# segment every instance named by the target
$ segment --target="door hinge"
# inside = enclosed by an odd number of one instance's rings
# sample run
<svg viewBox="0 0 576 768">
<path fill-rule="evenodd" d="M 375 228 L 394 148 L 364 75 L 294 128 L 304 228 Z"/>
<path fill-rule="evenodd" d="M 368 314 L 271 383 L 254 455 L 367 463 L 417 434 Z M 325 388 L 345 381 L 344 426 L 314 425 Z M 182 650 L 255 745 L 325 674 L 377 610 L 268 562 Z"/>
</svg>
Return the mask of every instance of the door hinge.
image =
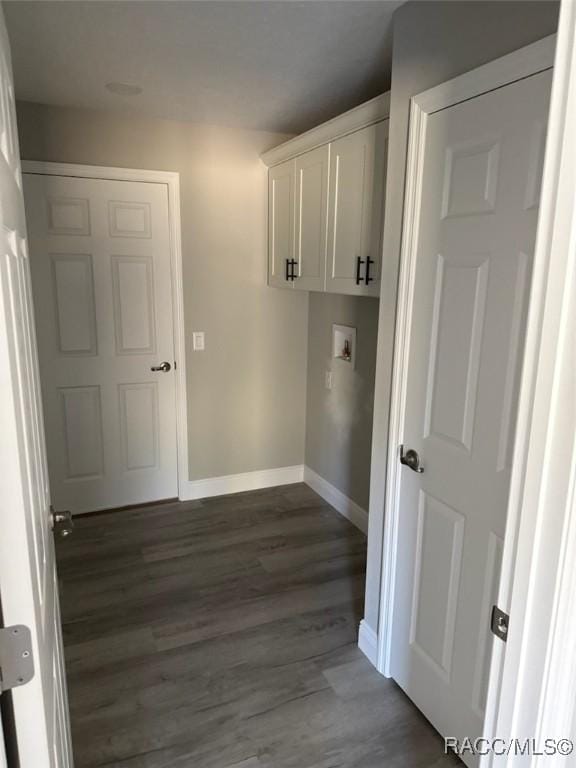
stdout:
<svg viewBox="0 0 576 768">
<path fill-rule="evenodd" d="M 0 694 L 11 689 L 28 683 L 34 677 L 34 668 L 31 635 L 29 628 L 23 625 L 16 625 L 0 629 Z"/>
<path fill-rule="evenodd" d="M 509 628 L 509 615 L 494 605 L 492 609 L 491 620 L 491 632 L 495 635 L 505 642 L 506 642 Z"/>
</svg>

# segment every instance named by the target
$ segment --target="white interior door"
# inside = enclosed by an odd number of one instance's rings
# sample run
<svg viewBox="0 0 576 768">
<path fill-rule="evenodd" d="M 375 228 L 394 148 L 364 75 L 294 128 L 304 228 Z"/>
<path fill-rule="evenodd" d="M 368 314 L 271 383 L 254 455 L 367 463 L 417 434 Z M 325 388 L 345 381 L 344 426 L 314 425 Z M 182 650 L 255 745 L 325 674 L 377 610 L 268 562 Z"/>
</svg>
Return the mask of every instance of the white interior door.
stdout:
<svg viewBox="0 0 576 768">
<path fill-rule="evenodd" d="M 418 452 L 424 471 L 420 474 L 403 465 L 400 483 L 400 512 L 391 663 L 391 674 L 444 736 L 476 738 L 482 733 L 492 641 L 489 626 L 491 606 L 495 603 L 499 581 L 524 330 L 530 285 L 551 78 L 550 70 L 430 115 L 427 119 L 420 198 L 415 280 L 408 356 L 407 393 L 402 443 Z M 463 757 L 472 766 L 475 759 Z"/>
<path fill-rule="evenodd" d="M 169 230 L 168 191 L 165 184 L 24 174 L 24 186 L 30 243 L 31 263 L 52 495 L 56 506 L 78 512 L 118 507 L 177 496 L 177 457 L 174 348 Z M 164 362 L 167 371 L 152 370 Z"/>
<path fill-rule="evenodd" d="M 31 629 L 35 673 L 32 681 L 11 691 L 16 734 L 4 734 L 17 744 L 20 768 L 68 768 L 72 765 L 62 653 L 55 558 L 50 520 L 50 504 L 32 303 L 18 145 L 14 109 L 14 96 L 9 58 L 9 46 L 0 8 L 0 424 L 0 589 L 0 598 L 4 625 L 24 624 Z"/>
</svg>

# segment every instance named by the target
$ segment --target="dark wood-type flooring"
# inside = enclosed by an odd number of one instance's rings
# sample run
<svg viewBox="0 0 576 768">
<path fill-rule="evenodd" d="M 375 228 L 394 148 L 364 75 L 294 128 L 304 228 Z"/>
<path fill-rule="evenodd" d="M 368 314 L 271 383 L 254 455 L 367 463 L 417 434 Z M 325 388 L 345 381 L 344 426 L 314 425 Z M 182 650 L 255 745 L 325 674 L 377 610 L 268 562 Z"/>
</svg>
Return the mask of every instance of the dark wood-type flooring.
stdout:
<svg viewBox="0 0 576 768">
<path fill-rule="evenodd" d="M 366 538 L 304 484 L 186 503 L 180 502 L 79 518 L 72 537 L 59 543 L 58 555 L 66 657 L 76 768 L 103 766 L 131 768 L 441 768 L 460 762 L 443 754 L 443 741 L 395 684 L 377 674 L 357 649 L 357 628 L 362 615 Z"/>
</svg>

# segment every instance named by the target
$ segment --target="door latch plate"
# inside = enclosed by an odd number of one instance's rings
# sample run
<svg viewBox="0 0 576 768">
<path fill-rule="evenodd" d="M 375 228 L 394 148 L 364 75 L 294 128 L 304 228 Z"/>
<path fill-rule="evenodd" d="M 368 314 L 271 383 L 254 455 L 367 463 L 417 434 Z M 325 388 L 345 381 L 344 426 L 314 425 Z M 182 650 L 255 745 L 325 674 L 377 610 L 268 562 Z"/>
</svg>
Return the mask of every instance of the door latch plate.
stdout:
<svg viewBox="0 0 576 768">
<path fill-rule="evenodd" d="M 29 628 L 23 625 L 15 625 L 0 629 L 0 693 L 25 684 L 32 680 L 34 673 L 31 634 Z"/>
<path fill-rule="evenodd" d="M 493 634 L 505 642 L 506 642 L 509 628 L 509 615 L 494 605 L 492 609 L 491 620 L 491 630 Z"/>
</svg>

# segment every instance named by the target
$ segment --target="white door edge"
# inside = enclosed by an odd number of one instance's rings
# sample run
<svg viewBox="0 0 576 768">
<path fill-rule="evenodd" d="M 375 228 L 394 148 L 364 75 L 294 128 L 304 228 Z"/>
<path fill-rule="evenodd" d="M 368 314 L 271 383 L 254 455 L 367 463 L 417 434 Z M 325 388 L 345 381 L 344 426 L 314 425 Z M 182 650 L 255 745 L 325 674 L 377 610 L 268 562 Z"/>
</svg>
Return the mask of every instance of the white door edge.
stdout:
<svg viewBox="0 0 576 768">
<path fill-rule="evenodd" d="M 30 174 L 151 183 L 167 185 L 168 197 L 170 240 L 170 255 L 173 307 L 174 346 L 177 364 L 175 372 L 176 392 L 177 456 L 178 498 L 185 499 L 188 483 L 189 469 L 186 370 L 186 357 L 185 338 L 181 228 L 180 201 L 180 176 L 179 172 L 142 169 L 135 169 L 50 162 L 22 160 L 22 174 Z"/>
<path fill-rule="evenodd" d="M 422 163 L 427 117 L 432 113 L 553 67 L 556 36 L 552 35 L 537 42 L 427 91 L 411 99 L 407 173 L 395 341 L 385 504 L 384 537 L 382 559 L 377 668 L 383 675 L 390 676 L 391 646 L 399 516 L 399 466 L 397 450 L 402 441 L 402 431 L 406 402 L 406 379 L 415 273 L 416 237 L 418 229 L 418 205 L 422 175 Z M 535 261 L 534 282 L 521 385 L 521 399 L 512 473 L 512 481 L 503 559 L 500 598 L 501 607 L 509 608 L 509 599 L 505 599 L 507 586 L 517 581 L 515 548 L 520 523 L 518 489 L 524 486 L 527 447 L 530 436 L 526 428 L 535 404 L 533 387 L 543 321 L 543 302 L 549 256 L 547 243 L 543 242 L 544 220 L 554 213 L 545 209 L 553 205 L 550 160 L 553 150 L 547 146 L 545 180 L 547 195 L 541 206 Z M 501 647 L 493 662 L 486 719 L 488 725 L 494 722 L 502 689 L 500 684 L 503 655 Z M 514 663 L 507 652 L 506 667 Z M 528 586 L 526 580 L 523 585 L 515 584 L 519 589 Z M 514 611 L 514 600 L 509 610 Z"/>
</svg>

